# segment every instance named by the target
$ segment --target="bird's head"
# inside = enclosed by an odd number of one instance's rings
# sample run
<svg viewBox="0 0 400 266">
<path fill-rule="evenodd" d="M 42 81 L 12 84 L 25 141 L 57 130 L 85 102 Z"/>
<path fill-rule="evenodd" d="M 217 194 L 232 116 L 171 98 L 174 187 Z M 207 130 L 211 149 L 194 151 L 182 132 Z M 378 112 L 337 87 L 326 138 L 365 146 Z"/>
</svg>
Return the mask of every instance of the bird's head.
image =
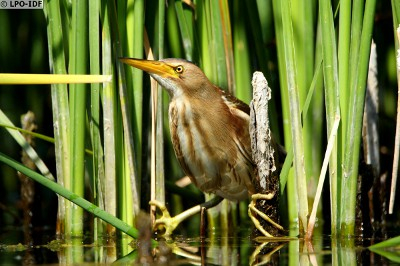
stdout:
<svg viewBox="0 0 400 266">
<path fill-rule="evenodd" d="M 160 84 L 167 90 L 171 97 L 178 97 L 184 94 L 196 97 L 208 92 L 206 90 L 211 87 L 211 83 L 199 67 L 189 61 L 182 59 L 169 58 L 158 61 L 129 58 L 119 58 L 122 62 L 129 65 L 147 72 Z"/>
</svg>

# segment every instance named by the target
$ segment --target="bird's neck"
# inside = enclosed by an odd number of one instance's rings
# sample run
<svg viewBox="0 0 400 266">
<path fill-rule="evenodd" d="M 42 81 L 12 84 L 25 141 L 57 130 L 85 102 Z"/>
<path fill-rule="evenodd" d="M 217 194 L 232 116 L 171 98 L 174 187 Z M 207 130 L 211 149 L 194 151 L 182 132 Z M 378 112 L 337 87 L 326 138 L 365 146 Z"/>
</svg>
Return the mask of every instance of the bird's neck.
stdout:
<svg viewBox="0 0 400 266">
<path fill-rule="evenodd" d="M 219 94 L 212 91 L 208 94 L 198 95 L 192 96 L 183 94 L 178 97 L 171 97 L 170 106 L 170 113 L 172 108 L 177 111 L 179 117 L 186 119 L 198 119 L 201 115 L 201 117 L 205 117 L 209 120 L 215 117 L 216 113 L 220 110 L 224 109 L 223 105 L 225 105 L 220 94 Z"/>
<path fill-rule="evenodd" d="M 187 97 L 183 96 L 179 97 L 176 97 L 171 99 L 169 106 L 169 118 L 171 123 L 174 120 L 180 119 L 183 126 L 187 124 L 190 120 L 197 119 L 199 115 L 202 110 L 201 108 L 201 104 L 199 103 L 199 99 L 191 99 Z M 200 102 L 202 102 L 201 99 Z"/>
</svg>

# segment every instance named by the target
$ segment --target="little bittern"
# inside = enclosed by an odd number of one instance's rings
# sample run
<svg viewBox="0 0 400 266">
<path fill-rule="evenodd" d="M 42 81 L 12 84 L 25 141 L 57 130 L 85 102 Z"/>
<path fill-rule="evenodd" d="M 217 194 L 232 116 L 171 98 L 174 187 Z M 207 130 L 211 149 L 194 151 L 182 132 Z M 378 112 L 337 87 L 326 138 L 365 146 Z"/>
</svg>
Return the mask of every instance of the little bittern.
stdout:
<svg viewBox="0 0 400 266">
<path fill-rule="evenodd" d="M 121 58 L 122 62 L 148 72 L 160 85 L 166 89 L 170 97 L 169 110 L 169 124 L 173 146 L 177 158 L 184 172 L 201 191 L 215 194 L 223 198 L 234 201 L 244 200 L 255 193 L 255 166 L 252 160 L 251 146 L 249 132 L 249 106 L 211 83 L 200 68 L 188 61 L 180 59 L 165 59 L 156 61 L 128 58 Z M 164 213 L 167 208 L 156 202 L 155 203 Z M 173 225 L 171 229 L 166 228 L 168 234 L 177 226 Z M 283 149 L 279 148 L 275 151 L 279 152 Z M 166 218 L 171 219 L 167 213 Z"/>
</svg>

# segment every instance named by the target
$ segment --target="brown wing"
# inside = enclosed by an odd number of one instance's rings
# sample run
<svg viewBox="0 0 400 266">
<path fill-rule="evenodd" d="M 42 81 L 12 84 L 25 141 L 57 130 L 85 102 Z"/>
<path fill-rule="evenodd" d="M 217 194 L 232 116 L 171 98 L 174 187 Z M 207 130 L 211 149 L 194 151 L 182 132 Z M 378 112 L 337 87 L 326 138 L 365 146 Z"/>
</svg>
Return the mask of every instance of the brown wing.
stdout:
<svg viewBox="0 0 400 266">
<path fill-rule="evenodd" d="M 239 110 L 247 114 L 248 115 L 250 115 L 250 107 L 245 103 L 238 99 L 234 96 L 227 92 L 219 88 L 218 88 L 221 92 L 221 96 L 226 99 L 225 100 L 227 104 L 230 108 L 234 108 Z M 282 166 L 287 154 L 285 148 L 275 141 L 274 137 L 272 146 L 273 145 L 277 153 L 277 157 L 280 168 Z"/>
<path fill-rule="evenodd" d="M 234 108 L 238 109 L 242 111 L 248 115 L 250 115 L 250 109 L 248 105 L 234 96 L 227 92 L 219 88 L 218 88 L 221 92 L 221 96 L 226 102 L 230 108 Z"/>
</svg>

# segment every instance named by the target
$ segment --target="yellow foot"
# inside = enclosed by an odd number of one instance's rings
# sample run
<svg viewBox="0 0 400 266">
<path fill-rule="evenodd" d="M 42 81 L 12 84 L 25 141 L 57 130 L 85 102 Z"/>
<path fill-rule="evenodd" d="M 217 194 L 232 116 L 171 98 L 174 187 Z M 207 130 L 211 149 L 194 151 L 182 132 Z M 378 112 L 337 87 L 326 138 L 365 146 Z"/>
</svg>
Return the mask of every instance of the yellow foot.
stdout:
<svg viewBox="0 0 400 266">
<path fill-rule="evenodd" d="M 187 210 L 173 217 L 172 218 L 170 214 L 164 203 L 154 200 L 153 200 L 148 203 L 151 205 L 158 207 L 162 213 L 162 216 L 155 221 L 154 228 L 162 228 L 162 226 L 165 230 L 164 233 L 161 233 L 161 236 L 165 237 L 169 237 L 171 236 L 173 232 L 180 223 L 189 217 L 195 214 L 200 212 L 201 208 L 200 204 Z"/>
<path fill-rule="evenodd" d="M 153 200 L 148 203 L 151 205 L 158 207 L 162 213 L 162 216 L 155 221 L 154 226 L 155 229 L 160 228 L 164 228 L 165 230 L 163 234 L 162 232 L 162 236 L 169 237 L 176 228 L 179 225 L 180 221 L 176 221 L 170 214 L 165 204 L 155 200 Z"/>
<path fill-rule="evenodd" d="M 255 226 L 264 236 L 269 237 L 274 237 L 274 236 L 264 229 L 257 218 L 255 217 L 254 213 L 255 213 L 260 217 L 268 222 L 278 229 L 280 230 L 284 230 L 283 227 L 274 221 L 268 216 L 267 215 L 256 208 L 256 201 L 261 199 L 262 200 L 271 200 L 274 196 L 273 192 L 269 194 L 253 194 L 252 196 L 252 200 L 249 205 L 248 210 L 248 214 Z"/>
</svg>

